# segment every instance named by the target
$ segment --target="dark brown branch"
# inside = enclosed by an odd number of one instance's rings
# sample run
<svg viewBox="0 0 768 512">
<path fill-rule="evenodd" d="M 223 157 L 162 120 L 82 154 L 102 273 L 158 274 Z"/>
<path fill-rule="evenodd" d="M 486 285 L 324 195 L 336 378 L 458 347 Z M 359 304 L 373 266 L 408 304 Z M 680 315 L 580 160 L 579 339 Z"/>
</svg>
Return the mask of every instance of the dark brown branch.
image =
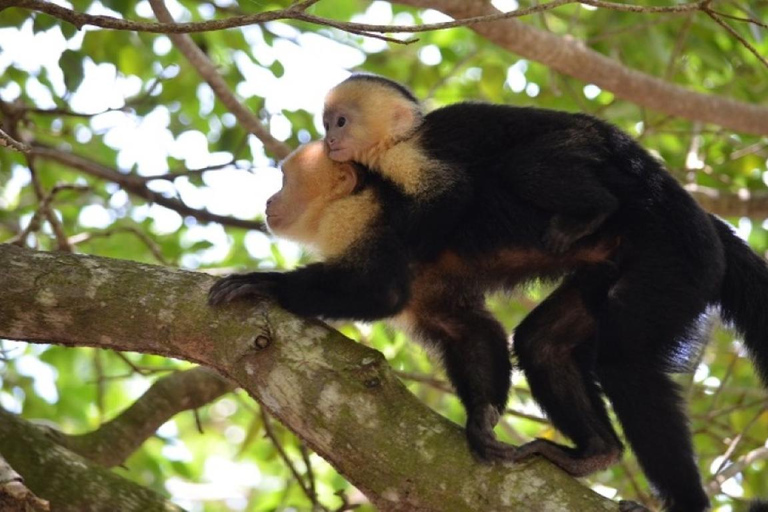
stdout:
<svg viewBox="0 0 768 512">
<path fill-rule="evenodd" d="M 36 144 L 32 150 L 34 155 L 38 157 L 53 160 L 81 171 L 92 176 L 119 184 L 126 192 L 142 198 L 149 202 L 155 203 L 175 211 L 182 215 L 190 216 L 204 222 L 217 222 L 223 225 L 261 231 L 266 231 L 264 224 L 258 221 L 250 221 L 214 214 L 206 210 L 191 208 L 178 199 L 165 196 L 148 188 L 142 178 L 121 173 L 113 169 L 75 154 Z"/>
<path fill-rule="evenodd" d="M 52 218 L 59 227 L 53 227 L 53 221 L 51 223 L 57 237 L 61 236 L 64 237 L 65 241 L 58 240 L 59 249 L 71 252 L 71 248 L 64 234 L 59 221 L 55 216 L 50 207 L 55 197 L 59 192 L 67 190 L 82 191 L 88 190 L 88 187 L 71 184 L 59 184 L 54 186 L 50 193 L 44 194 L 40 186 L 34 171 L 34 166 L 31 166 L 33 184 L 39 199 L 39 205 L 26 228 L 8 242 L 17 245 L 24 246 L 29 234 L 40 230 L 42 218 L 46 217 L 50 222 Z"/>
</svg>

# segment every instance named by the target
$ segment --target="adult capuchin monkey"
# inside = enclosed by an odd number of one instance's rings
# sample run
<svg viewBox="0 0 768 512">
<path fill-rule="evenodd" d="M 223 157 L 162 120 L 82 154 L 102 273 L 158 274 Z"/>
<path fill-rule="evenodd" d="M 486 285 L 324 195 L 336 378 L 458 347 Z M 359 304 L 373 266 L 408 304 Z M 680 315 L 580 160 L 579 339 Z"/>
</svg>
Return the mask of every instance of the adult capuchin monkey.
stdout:
<svg viewBox="0 0 768 512">
<path fill-rule="evenodd" d="M 588 115 L 479 103 L 459 103 L 424 115 L 415 97 L 403 85 L 375 75 L 353 75 L 327 94 L 324 116 L 328 156 L 335 161 L 361 163 L 400 192 L 405 226 L 402 237 L 417 261 L 462 267 L 464 280 L 483 282 L 483 290 L 505 284 L 508 268 L 494 267 L 494 262 L 507 258 L 542 257 L 546 260 L 618 239 L 620 243 L 607 265 L 578 265 L 561 286 L 520 324 L 515 333 L 515 350 L 534 397 L 558 429 L 575 442 L 573 448 L 538 439 L 513 451 L 499 446 L 490 431 L 508 389 L 500 333 L 482 308 L 464 308 L 455 289 L 473 283 L 455 283 L 436 308 L 413 315 L 424 334 L 442 349 L 449 375 L 468 411 L 467 435 L 472 449 L 483 458 L 519 460 L 538 453 L 577 477 L 609 466 L 619 458 L 622 447 L 603 406 L 602 395 L 608 398 L 644 471 L 670 512 L 698 512 L 709 507 L 695 462 L 680 391 L 667 374 L 699 344 L 695 326 L 709 305 L 719 306 L 722 316 L 739 330 L 761 377 L 768 384 L 768 266 L 723 223 L 702 210 L 655 159 L 619 129 Z M 527 276 L 539 274 L 534 262 Z M 518 267 L 510 282 L 514 284 L 520 276 Z"/>
<path fill-rule="evenodd" d="M 529 246 L 535 231 L 516 233 L 517 229 L 507 221 L 494 228 L 489 225 L 472 227 L 472 221 L 487 224 L 490 219 L 471 216 L 475 206 L 466 206 L 466 236 L 429 251 L 436 256 L 423 259 L 420 246 L 410 234 L 411 199 L 394 184 L 356 164 L 333 162 L 325 153 L 322 141 L 299 148 L 282 163 L 283 188 L 267 201 L 267 223 L 272 233 L 298 242 L 314 250 L 324 260 L 289 272 L 259 272 L 229 276 L 217 282 L 210 291 L 209 301 L 214 306 L 244 297 L 272 297 L 284 308 L 296 314 L 337 319 L 372 320 L 390 318 L 441 353 L 448 375 L 468 412 L 466 435 L 473 451 L 487 461 L 512 459 L 516 448 L 497 441 L 492 431 L 506 403 L 510 387 L 510 355 L 505 331 L 485 307 L 485 294 L 495 290 L 512 290 L 523 281 L 539 278 L 553 279 L 578 269 L 532 316 L 528 330 L 536 336 L 553 342 L 552 350 L 569 353 L 594 335 L 594 321 L 587 309 L 589 300 L 602 300 L 609 281 L 602 266 L 611 267 L 618 240 L 614 234 L 586 237 L 561 255 Z M 568 458 L 562 464 L 581 474 L 607 465 L 606 460 L 584 457 L 571 464 Z M 565 387 L 582 385 L 578 369 L 564 360 L 559 380 Z M 610 431 L 610 445 L 602 445 L 601 457 L 617 458 L 621 444 Z M 519 216 L 531 215 L 526 206 L 515 211 Z M 601 405 L 596 402 L 600 417 L 606 416 Z"/>
</svg>

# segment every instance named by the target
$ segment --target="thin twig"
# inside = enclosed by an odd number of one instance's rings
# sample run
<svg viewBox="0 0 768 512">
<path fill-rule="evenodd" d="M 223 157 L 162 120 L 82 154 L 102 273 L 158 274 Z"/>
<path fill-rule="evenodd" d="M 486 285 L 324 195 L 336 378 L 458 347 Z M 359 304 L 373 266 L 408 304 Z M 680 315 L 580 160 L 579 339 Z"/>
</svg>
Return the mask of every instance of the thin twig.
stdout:
<svg viewBox="0 0 768 512">
<path fill-rule="evenodd" d="M 10 147 L 10 148 L 23 153 L 29 153 L 31 149 L 28 145 L 18 141 L 13 138 L 0 128 L 0 146 L 5 147 Z"/>
<path fill-rule="evenodd" d="M 589 5 L 598 8 L 624 12 L 652 14 L 677 14 L 701 10 L 709 0 L 705 0 L 679 5 L 651 7 L 624 4 L 599 0 L 556 0 L 528 8 L 502 13 L 471 17 L 451 21 L 419 25 L 385 25 L 348 22 L 342 22 L 305 13 L 305 9 L 316 2 L 301 2 L 290 8 L 246 15 L 221 20 L 211 20 L 199 22 L 174 23 L 168 22 L 156 23 L 125 20 L 105 15 L 94 15 L 77 12 L 44 0 L 2 0 L 0 7 L 19 7 L 45 13 L 73 24 L 79 29 L 86 25 L 92 25 L 107 29 L 170 34 L 177 34 L 214 31 L 258 24 L 279 20 L 291 20 L 304 21 L 336 28 L 344 31 L 366 35 L 374 33 L 417 33 L 461 27 L 519 17 L 550 10 L 566 5 L 577 3 Z"/>
<path fill-rule="evenodd" d="M 165 196 L 148 188 L 145 181 L 134 175 L 125 174 L 101 164 L 70 152 L 60 151 L 43 145 L 35 144 L 32 151 L 36 157 L 50 159 L 79 170 L 94 177 L 116 183 L 122 187 L 126 192 L 175 211 L 184 216 L 190 216 L 204 222 L 216 222 L 223 225 L 261 231 L 266 231 L 263 222 L 245 220 L 214 214 L 206 210 L 193 208 L 186 205 L 178 199 Z"/>
<path fill-rule="evenodd" d="M 86 232 L 75 235 L 68 238 L 68 243 L 74 246 L 96 238 L 107 238 L 119 233 L 129 233 L 137 237 L 150 251 L 157 261 L 164 265 L 170 264 L 163 255 L 160 248 L 144 231 L 133 226 L 120 226 L 97 232 Z"/>
<path fill-rule="evenodd" d="M 272 427 L 270 418 L 265 409 L 261 406 L 260 411 L 266 434 L 279 454 L 281 458 L 288 468 L 296 481 L 304 493 L 310 500 L 314 506 L 323 510 L 328 510 L 318 502 L 317 495 L 307 485 L 278 440 Z"/>
<path fill-rule="evenodd" d="M 768 24 L 751 18 L 740 17 L 724 13 L 710 9 L 710 11 L 718 16 L 742 22 L 749 23 L 765 28 L 768 28 Z"/>
<path fill-rule="evenodd" d="M 725 29 L 756 57 L 764 66 L 768 67 L 768 60 L 760 54 L 757 49 L 756 49 L 733 28 L 722 20 L 717 13 L 704 6 L 702 9 L 708 16 Z"/>
</svg>

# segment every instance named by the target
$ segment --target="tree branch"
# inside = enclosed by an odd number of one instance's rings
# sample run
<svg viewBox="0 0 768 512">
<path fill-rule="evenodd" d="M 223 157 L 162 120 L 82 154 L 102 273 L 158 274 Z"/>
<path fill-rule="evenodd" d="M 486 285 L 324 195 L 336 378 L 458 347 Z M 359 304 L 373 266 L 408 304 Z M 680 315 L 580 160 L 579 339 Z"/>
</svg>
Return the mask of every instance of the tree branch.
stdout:
<svg viewBox="0 0 768 512">
<path fill-rule="evenodd" d="M 734 131 L 759 135 L 768 135 L 768 108 L 724 98 L 694 92 L 644 73 L 630 69 L 572 39 L 555 35 L 535 28 L 512 18 L 498 21 L 473 25 L 471 29 L 488 40 L 509 51 L 563 73 L 611 92 L 617 97 L 657 111 L 695 121 L 715 124 Z M 433 8 L 460 20 L 480 16 L 485 16 L 500 12 L 484 0 L 391 0 L 392 2 L 421 8 Z"/>
<path fill-rule="evenodd" d="M 748 217 L 761 220 L 768 218 L 768 192 L 754 192 L 744 189 L 742 193 L 730 193 L 693 184 L 688 184 L 684 186 L 705 210 L 723 217 Z"/>
<path fill-rule="evenodd" d="M 379 509 L 394 511 L 420 511 L 529 510 L 544 502 L 550 510 L 617 510 L 614 506 L 542 459 L 513 465 L 484 465 L 475 461 L 468 450 L 462 429 L 427 408 L 400 383 L 380 353 L 351 341 L 317 321 L 299 319 L 269 303 L 241 303 L 213 309 L 206 304 L 206 292 L 214 280 L 211 276 L 124 261 L 64 253 L 41 253 L 3 244 L 0 248 L 0 268 L 14 269 L 0 274 L 0 337 L 33 342 L 99 347 L 159 354 L 197 362 L 223 373 L 250 394 L 367 495 Z"/>
<path fill-rule="evenodd" d="M 105 467 L 112 467 L 120 465 L 148 438 L 164 423 L 180 412 L 201 407 L 213 401 L 234 388 L 233 384 L 227 381 L 207 368 L 202 367 L 173 373 L 156 381 L 141 397 L 128 408 L 113 419 L 94 431 L 85 434 L 73 436 L 64 436 L 62 444 L 73 451 Z"/>
<path fill-rule="evenodd" d="M 7 512 L 49 512 L 50 508 L 49 503 L 36 497 L 23 483 L 23 479 L 7 462 L 0 454 L 0 510 Z"/>
<path fill-rule="evenodd" d="M 115 473 L 98 466 L 59 445 L 47 429 L 28 422 L 0 408 L 0 451 L 11 465 L 24 477 L 25 483 L 34 493 L 50 502 L 51 509 L 60 512 L 78 512 L 94 510 L 139 511 L 160 510 L 169 512 L 182 511 L 179 507 L 157 493 L 121 477 Z"/>
<path fill-rule="evenodd" d="M 31 148 L 27 145 L 14 139 L 4 131 L 0 128 L 0 147 L 10 147 L 10 148 L 23 153 L 29 153 Z"/>
<path fill-rule="evenodd" d="M 215 94 L 247 131 L 253 134 L 263 143 L 266 150 L 278 159 L 284 158 L 292 151 L 288 146 L 274 138 L 256 117 L 237 99 L 206 54 L 196 45 L 189 35 L 172 33 L 167 35 L 198 73 L 209 85 Z M 158 19 L 166 24 L 171 26 L 176 25 L 174 21 L 162 0 L 150 0 L 150 4 Z M 287 12 L 302 12 L 288 9 Z"/>
<path fill-rule="evenodd" d="M 78 155 L 38 144 L 34 144 L 32 148 L 32 154 L 37 157 L 53 160 L 76 169 L 100 179 L 116 183 L 127 192 L 144 199 L 149 202 L 158 204 L 175 211 L 183 216 L 187 215 L 204 222 L 217 222 L 225 226 L 229 226 L 262 231 L 267 231 L 263 223 L 214 214 L 205 210 L 193 208 L 188 206 L 178 199 L 165 196 L 148 188 L 143 178 L 123 173 Z"/>
</svg>

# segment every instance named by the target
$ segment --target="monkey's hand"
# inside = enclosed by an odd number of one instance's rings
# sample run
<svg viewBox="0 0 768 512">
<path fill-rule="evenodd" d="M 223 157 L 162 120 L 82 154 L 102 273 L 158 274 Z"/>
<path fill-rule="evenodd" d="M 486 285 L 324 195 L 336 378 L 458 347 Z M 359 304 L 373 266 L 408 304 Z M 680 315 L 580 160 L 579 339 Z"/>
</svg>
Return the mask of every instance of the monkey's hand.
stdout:
<svg viewBox="0 0 768 512">
<path fill-rule="evenodd" d="M 603 218 L 586 221 L 560 215 L 553 215 L 549 223 L 549 225 L 543 237 L 543 242 L 546 249 L 556 254 L 562 254 L 571 248 L 574 242 L 594 232 L 597 227 L 602 223 Z"/>
<path fill-rule="evenodd" d="M 214 306 L 230 302 L 237 299 L 246 298 L 253 298 L 264 299 L 274 297 L 275 289 L 279 281 L 283 278 L 283 274 L 276 272 L 254 272 L 252 273 L 231 275 L 221 279 L 214 284 L 209 291 L 208 296 L 208 304 Z"/>
<path fill-rule="evenodd" d="M 466 428 L 466 434 L 468 442 L 473 453 L 480 459 L 486 462 L 501 461 L 508 461 L 512 459 L 517 447 L 503 443 L 497 440 L 493 430 L 499 418 L 499 413 L 496 408 L 490 405 L 487 405 L 469 412 Z"/>
</svg>

